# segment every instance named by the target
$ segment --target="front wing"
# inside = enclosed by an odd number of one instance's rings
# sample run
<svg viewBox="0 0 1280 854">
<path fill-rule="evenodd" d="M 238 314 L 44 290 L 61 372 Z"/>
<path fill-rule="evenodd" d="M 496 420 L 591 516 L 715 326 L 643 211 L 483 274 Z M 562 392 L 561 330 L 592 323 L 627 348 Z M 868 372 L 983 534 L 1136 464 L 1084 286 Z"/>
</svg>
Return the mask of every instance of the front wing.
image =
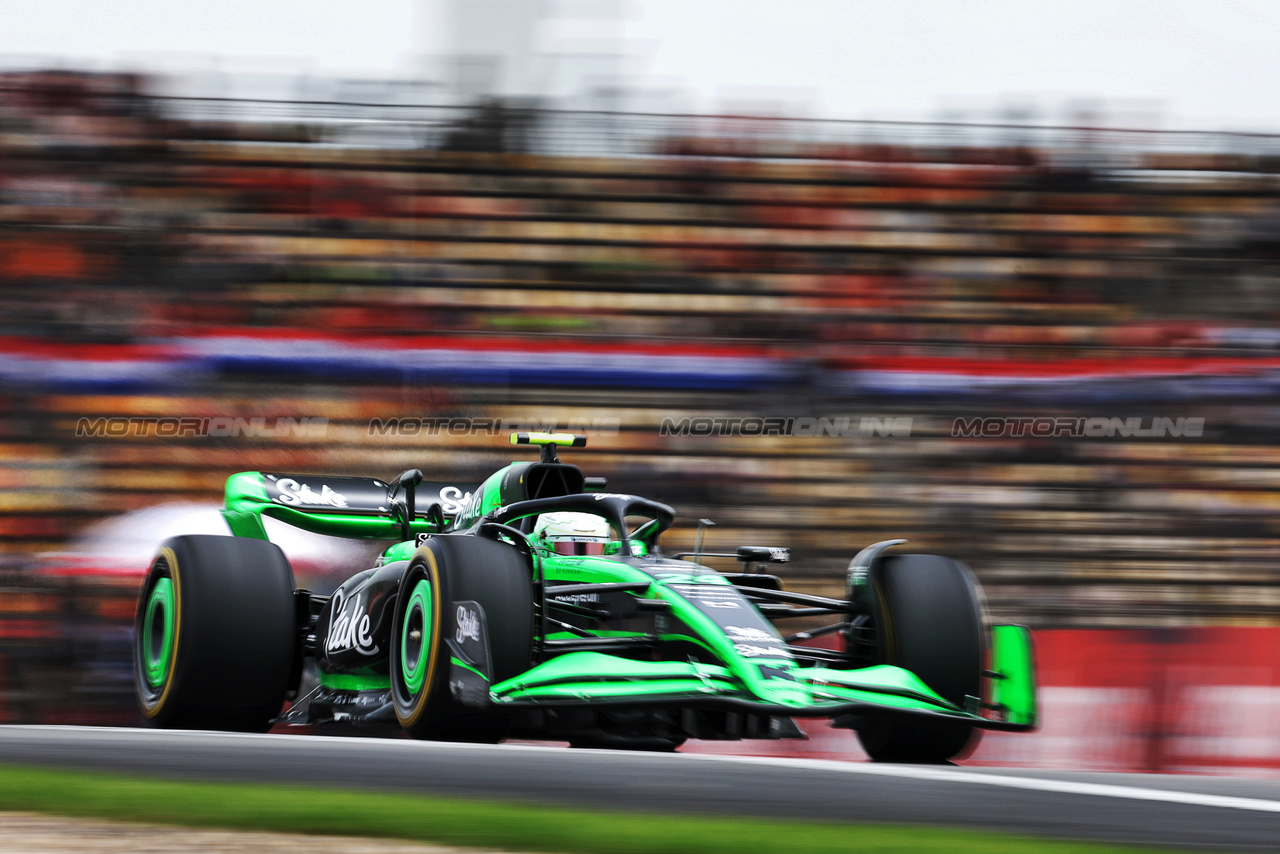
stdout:
<svg viewBox="0 0 1280 854">
<path fill-rule="evenodd" d="M 758 714 L 797 717 L 861 718 L 877 716 L 924 717 L 962 721 L 983 729 L 1026 731 L 1035 727 L 1037 714 L 1030 636 L 1022 626 L 998 626 L 993 629 L 993 670 L 987 674 L 990 680 L 989 701 L 973 698 L 964 709 L 942 698 L 909 671 L 887 664 L 852 670 L 807 667 L 777 671 L 776 677 L 795 682 L 791 702 L 764 702 L 751 695 L 728 667 L 707 663 L 668 661 L 638 661 L 596 652 L 573 652 L 551 659 L 514 678 L 490 687 L 490 701 L 510 708 L 585 705 L 681 705 L 705 708 L 729 708 Z"/>
</svg>

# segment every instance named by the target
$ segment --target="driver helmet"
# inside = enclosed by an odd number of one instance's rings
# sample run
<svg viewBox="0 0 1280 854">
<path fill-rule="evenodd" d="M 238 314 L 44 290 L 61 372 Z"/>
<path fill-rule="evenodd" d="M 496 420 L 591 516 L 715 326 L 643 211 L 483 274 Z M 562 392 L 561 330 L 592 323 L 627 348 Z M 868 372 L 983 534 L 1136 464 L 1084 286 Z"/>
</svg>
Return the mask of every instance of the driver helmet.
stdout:
<svg viewBox="0 0 1280 854">
<path fill-rule="evenodd" d="M 600 555 L 604 553 L 606 544 L 610 541 L 609 523 L 602 517 L 588 513 L 574 512 L 555 512 L 542 514 L 539 518 L 534 530 L 534 536 L 557 554 L 569 556 Z"/>
</svg>

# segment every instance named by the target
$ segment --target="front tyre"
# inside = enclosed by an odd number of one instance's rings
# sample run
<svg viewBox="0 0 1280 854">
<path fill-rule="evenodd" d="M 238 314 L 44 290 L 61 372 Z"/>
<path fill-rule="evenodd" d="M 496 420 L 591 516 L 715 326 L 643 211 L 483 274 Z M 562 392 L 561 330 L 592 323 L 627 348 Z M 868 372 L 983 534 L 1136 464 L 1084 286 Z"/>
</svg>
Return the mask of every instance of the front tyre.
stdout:
<svg viewBox="0 0 1280 854">
<path fill-rule="evenodd" d="M 281 550 L 269 542 L 238 537 L 193 535 L 169 538 L 161 546 L 144 581 L 135 618 L 133 650 L 135 697 L 148 722 L 157 727 L 264 732 L 279 714 L 292 673 L 297 643 L 292 572 Z"/>
<path fill-rule="evenodd" d="M 391 695 L 398 721 L 411 737 L 443 741 L 496 742 L 504 737 L 511 721 L 504 711 L 464 706 L 455 699 L 448 683 L 452 659 L 444 639 L 456 601 L 475 601 L 484 610 L 492 678 L 495 683 L 517 675 L 530 667 L 533 630 L 532 575 L 528 560 L 515 546 L 470 535 L 444 535 L 431 538 L 414 556 L 402 578 L 392 628 L 390 658 Z"/>
<path fill-rule="evenodd" d="M 884 558 L 873 580 L 872 616 L 879 642 L 879 662 L 910 670 L 941 697 L 963 708 L 966 696 L 980 697 L 985 656 L 984 626 L 977 584 L 966 565 L 945 557 L 930 555 L 897 555 Z M 873 760 L 885 762 L 939 763 L 968 755 L 976 746 L 981 733 L 968 724 L 939 720 L 908 721 L 883 717 L 858 728 L 859 741 Z"/>
</svg>

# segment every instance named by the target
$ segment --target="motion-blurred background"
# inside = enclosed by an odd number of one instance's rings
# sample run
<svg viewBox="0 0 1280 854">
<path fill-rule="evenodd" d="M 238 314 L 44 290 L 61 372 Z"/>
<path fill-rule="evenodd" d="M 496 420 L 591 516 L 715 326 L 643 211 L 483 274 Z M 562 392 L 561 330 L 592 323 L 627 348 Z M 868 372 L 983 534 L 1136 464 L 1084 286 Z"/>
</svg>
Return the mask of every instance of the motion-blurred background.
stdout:
<svg viewBox="0 0 1280 854">
<path fill-rule="evenodd" d="M 370 422 L 449 418 L 592 430 L 574 461 L 615 488 L 669 501 L 682 512 L 669 544 L 690 545 L 698 518 L 714 519 L 707 543 L 790 545 L 795 561 L 780 571 L 791 588 L 838 595 L 849 558 L 868 542 L 894 537 L 968 561 L 984 584 L 993 616 L 1037 629 L 1044 680 L 1045 732 L 1018 742 L 989 738 L 978 760 L 1126 768 L 1280 768 L 1280 585 L 1280 398 L 1280 135 L 1280 109 L 1260 81 L 1272 60 L 1250 50 L 1280 32 L 1263 5 L 1180 4 L 1183 30 L 1137 3 L 1122 22 L 1085 3 L 1062 40 L 1062 14 L 984 3 L 958 24 L 950 5 L 924 3 L 912 14 L 813 0 L 789 15 L 776 6 L 511 0 L 374 3 L 346 37 L 358 64 L 395 54 L 373 74 L 343 77 L 322 45 L 344 41 L 342 24 L 299 4 L 297 31 L 263 24 L 233 2 L 201 55 L 189 45 L 203 25 L 145 3 L 99 22 L 90 6 L 55 20 L 32 5 L 8 19 L 10 34 L 65 32 L 71 56 L 36 44 L 0 64 L 0 384 L 0 721 L 133 723 L 127 649 L 137 585 L 161 537 L 220 528 L 216 508 L 228 473 L 255 470 L 388 476 L 418 466 L 433 480 L 473 483 L 513 457 L 503 431 L 458 426 L 387 430 Z M 365 558 L 300 539 L 287 545 L 303 582 L 324 591 Z M 663 435 L 662 423 L 746 417 L 734 435 Z M 763 418 L 830 419 L 812 435 L 749 435 Z M 238 38 L 276 40 L 285 59 L 236 59 Z M 810 750 L 853 753 L 853 741 L 814 737 Z"/>
</svg>

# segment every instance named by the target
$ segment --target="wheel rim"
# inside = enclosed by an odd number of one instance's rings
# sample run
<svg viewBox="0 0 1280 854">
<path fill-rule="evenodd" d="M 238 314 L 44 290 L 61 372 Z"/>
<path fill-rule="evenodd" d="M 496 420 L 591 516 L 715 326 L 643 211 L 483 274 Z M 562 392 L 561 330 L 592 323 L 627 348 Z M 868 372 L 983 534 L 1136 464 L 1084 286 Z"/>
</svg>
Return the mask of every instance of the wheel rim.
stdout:
<svg viewBox="0 0 1280 854">
<path fill-rule="evenodd" d="M 147 601 L 144 622 L 142 642 L 143 669 L 146 680 L 151 687 L 158 688 L 164 684 L 169 674 L 173 649 L 174 627 L 176 613 L 172 580 L 166 577 L 157 580 Z"/>
<path fill-rule="evenodd" d="M 430 581 L 422 579 L 415 585 L 409 599 L 403 619 L 400 641 L 400 666 L 402 679 L 411 696 L 418 695 L 424 687 L 432 650 L 430 632 L 432 609 L 432 593 Z"/>
</svg>

